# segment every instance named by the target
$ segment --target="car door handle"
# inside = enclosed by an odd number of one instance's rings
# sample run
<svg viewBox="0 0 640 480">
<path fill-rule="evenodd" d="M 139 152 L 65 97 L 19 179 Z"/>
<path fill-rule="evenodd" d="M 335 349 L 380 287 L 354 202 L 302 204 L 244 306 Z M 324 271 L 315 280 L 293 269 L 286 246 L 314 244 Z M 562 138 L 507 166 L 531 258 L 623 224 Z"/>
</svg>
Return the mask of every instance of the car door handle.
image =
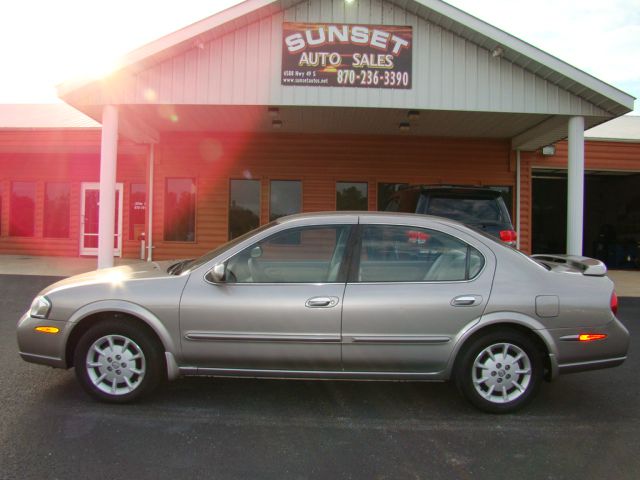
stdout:
<svg viewBox="0 0 640 480">
<path fill-rule="evenodd" d="M 478 295 L 462 295 L 452 299 L 451 304 L 453 306 L 476 306 L 482 302 L 482 297 Z"/>
<path fill-rule="evenodd" d="M 333 307 L 338 304 L 338 297 L 313 297 L 306 300 L 305 306 L 309 308 L 329 308 Z"/>
</svg>

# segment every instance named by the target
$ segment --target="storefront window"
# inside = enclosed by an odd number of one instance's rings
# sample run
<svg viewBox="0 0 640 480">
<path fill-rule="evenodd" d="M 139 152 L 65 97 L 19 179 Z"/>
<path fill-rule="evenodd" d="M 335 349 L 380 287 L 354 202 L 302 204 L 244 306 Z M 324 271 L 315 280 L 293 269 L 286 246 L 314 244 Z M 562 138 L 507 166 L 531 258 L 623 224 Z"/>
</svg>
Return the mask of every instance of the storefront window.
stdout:
<svg viewBox="0 0 640 480">
<path fill-rule="evenodd" d="M 164 239 L 167 241 L 180 241 L 191 242 L 195 241 L 195 218 L 196 188 L 195 179 L 191 178 L 166 178 L 165 203 L 164 226 Z"/>
<path fill-rule="evenodd" d="M 10 213 L 9 236 L 33 237 L 35 232 L 35 206 L 36 186 L 35 182 L 13 182 L 11 188 Z"/>
<path fill-rule="evenodd" d="M 131 184 L 129 204 L 129 240 L 139 240 L 141 235 L 145 230 L 146 204 L 146 184 Z"/>
<path fill-rule="evenodd" d="M 384 211 L 387 204 L 393 195 L 395 193 L 402 189 L 406 188 L 408 185 L 408 183 L 378 183 L 377 200 L 377 211 Z"/>
<path fill-rule="evenodd" d="M 46 183 L 45 190 L 44 213 L 44 229 L 43 236 L 49 238 L 69 238 L 70 216 L 70 184 L 61 182 Z"/>
<path fill-rule="evenodd" d="M 336 210 L 357 210 L 364 211 L 368 210 L 368 184 L 363 182 L 362 183 L 346 182 L 337 182 L 336 187 Z"/>
<path fill-rule="evenodd" d="M 256 180 L 230 180 L 229 221 L 229 239 L 232 239 L 258 227 L 260 222 L 260 181 Z"/>
<path fill-rule="evenodd" d="M 269 220 L 272 221 L 283 216 L 289 215 L 301 212 L 302 200 L 302 182 L 294 180 L 274 180 L 270 182 L 270 209 Z"/>
</svg>

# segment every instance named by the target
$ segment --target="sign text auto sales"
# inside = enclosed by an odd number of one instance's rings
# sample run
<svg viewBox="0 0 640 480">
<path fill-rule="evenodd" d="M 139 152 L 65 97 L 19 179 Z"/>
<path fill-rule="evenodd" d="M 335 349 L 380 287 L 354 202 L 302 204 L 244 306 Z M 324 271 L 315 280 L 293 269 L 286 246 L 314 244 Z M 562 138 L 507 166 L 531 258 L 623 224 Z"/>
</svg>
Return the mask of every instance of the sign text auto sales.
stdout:
<svg viewBox="0 0 640 480">
<path fill-rule="evenodd" d="M 281 84 L 289 86 L 318 86 L 411 89 L 412 47 L 412 26 L 333 24 L 313 24 L 284 22 L 283 27 L 283 47 Z"/>
</svg>

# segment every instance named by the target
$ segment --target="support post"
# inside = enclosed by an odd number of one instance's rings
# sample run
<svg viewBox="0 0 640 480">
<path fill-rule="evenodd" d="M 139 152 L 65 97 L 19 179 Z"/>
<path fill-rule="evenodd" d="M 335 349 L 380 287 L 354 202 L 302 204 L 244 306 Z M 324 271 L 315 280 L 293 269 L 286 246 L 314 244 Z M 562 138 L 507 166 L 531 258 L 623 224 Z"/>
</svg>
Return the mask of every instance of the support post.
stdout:
<svg viewBox="0 0 640 480">
<path fill-rule="evenodd" d="M 578 116 L 569 118 L 568 129 L 568 188 L 567 211 L 567 253 L 571 255 L 582 255 L 583 243 L 583 219 L 584 195 L 584 118 Z"/>
<path fill-rule="evenodd" d="M 519 148 L 516 151 L 516 224 L 515 228 L 517 233 L 516 242 L 516 247 L 519 251 L 520 247 L 521 237 L 521 153 Z"/>
<path fill-rule="evenodd" d="M 100 169 L 99 216 L 98 245 L 98 269 L 113 267 L 114 262 L 114 241 L 115 209 L 116 175 L 118 136 L 118 111 L 116 106 L 110 105 L 103 106 Z"/>
<path fill-rule="evenodd" d="M 153 218 L 154 178 L 155 148 L 155 144 L 150 144 L 149 151 L 149 163 L 147 197 L 147 234 L 146 238 L 147 242 L 147 261 L 151 262 L 153 258 Z"/>
</svg>

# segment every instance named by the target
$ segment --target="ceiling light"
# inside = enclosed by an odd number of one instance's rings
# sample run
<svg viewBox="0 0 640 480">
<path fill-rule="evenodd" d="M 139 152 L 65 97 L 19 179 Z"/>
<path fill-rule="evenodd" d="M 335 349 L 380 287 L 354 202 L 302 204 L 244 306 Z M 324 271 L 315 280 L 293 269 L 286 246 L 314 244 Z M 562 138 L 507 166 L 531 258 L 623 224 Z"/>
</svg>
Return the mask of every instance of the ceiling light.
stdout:
<svg viewBox="0 0 640 480">
<path fill-rule="evenodd" d="M 408 132 L 410 129 L 410 124 L 407 122 L 401 122 L 399 125 L 399 130 L 402 132 Z"/>
<path fill-rule="evenodd" d="M 282 128 L 283 124 L 284 123 L 280 120 L 273 120 L 272 122 L 272 126 L 274 129 L 278 129 Z"/>
<path fill-rule="evenodd" d="M 268 110 L 269 115 L 272 117 L 278 117 L 279 113 L 279 108 L 275 107 L 269 107 Z"/>
<path fill-rule="evenodd" d="M 407 114 L 407 118 L 411 121 L 415 121 L 419 119 L 420 113 L 418 110 L 409 110 Z"/>
</svg>

